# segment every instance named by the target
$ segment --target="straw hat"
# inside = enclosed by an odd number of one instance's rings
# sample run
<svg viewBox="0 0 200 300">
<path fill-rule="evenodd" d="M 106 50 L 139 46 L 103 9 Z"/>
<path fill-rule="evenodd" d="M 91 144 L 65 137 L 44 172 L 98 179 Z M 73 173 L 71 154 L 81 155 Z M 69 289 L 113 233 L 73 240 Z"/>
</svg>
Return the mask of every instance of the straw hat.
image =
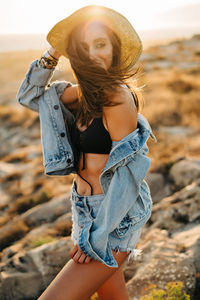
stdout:
<svg viewBox="0 0 200 300">
<path fill-rule="evenodd" d="M 51 46 L 55 49 L 61 54 L 67 58 L 69 58 L 66 50 L 68 42 L 69 34 L 76 26 L 85 21 L 92 20 L 99 20 L 105 23 L 117 34 L 121 41 L 121 57 L 122 61 L 127 60 L 126 63 L 133 65 L 136 63 L 140 56 L 142 51 L 142 43 L 138 35 L 128 20 L 122 15 L 118 12 L 112 9 L 103 6 L 95 5 L 90 5 L 81 8 L 77 10 L 71 15 L 55 24 L 49 32 L 47 36 L 47 40 Z"/>
</svg>

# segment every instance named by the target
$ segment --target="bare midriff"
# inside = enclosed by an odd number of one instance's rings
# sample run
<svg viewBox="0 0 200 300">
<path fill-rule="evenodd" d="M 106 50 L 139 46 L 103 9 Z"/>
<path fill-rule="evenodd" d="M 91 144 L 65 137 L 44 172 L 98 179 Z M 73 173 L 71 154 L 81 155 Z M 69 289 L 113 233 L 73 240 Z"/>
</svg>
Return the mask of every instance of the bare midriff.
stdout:
<svg viewBox="0 0 200 300">
<path fill-rule="evenodd" d="M 85 153 L 85 168 L 86 169 L 82 170 L 83 162 L 83 153 L 81 153 L 81 156 L 79 162 L 79 167 L 78 167 L 80 175 L 85 179 L 92 185 L 93 191 L 93 195 L 102 194 L 103 192 L 100 182 L 100 175 L 107 162 L 109 155 L 110 154 L 107 154 Z M 85 181 L 77 174 L 75 174 L 75 178 L 77 193 L 84 196 L 89 195 L 87 196 L 91 195 L 91 188 L 89 184 Z"/>
<path fill-rule="evenodd" d="M 89 186 L 91 185 L 93 189 L 93 195 L 103 194 L 103 191 L 100 182 L 100 175 L 107 162 L 109 155 L 109 154 L 86 153 L 85 154 L 85 169 L 82 170 L 83 164 L 83 153 L 81 153 L 81 154 L 78 166 L 78 171 L 81 176 L 90 183 L 91 184 L 90 185 L 80 177 L 78 174 L 75 174 L 76 189 L 78 194 L 81 195 L 86 196 L 90 196 L 91 194 L 91 187 Z M 81 127 L 78 125 L 79 130 L 83 131 L 87 128 L 85 127 Z M 105 123 L 104 116 L 103 119 L 103 123 L 106 129 L 107 129 L 107 127 Z M 92 121 L 91 121 L 89 125 L 90 125 Z"/>
</svg>

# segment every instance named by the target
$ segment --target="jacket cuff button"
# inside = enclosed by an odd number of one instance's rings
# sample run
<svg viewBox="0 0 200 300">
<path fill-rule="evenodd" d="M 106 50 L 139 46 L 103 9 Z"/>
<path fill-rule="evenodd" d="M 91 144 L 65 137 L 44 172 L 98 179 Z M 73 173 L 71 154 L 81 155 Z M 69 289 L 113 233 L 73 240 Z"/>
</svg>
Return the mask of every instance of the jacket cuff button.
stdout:
<svg viewBox="0 0 200 300">
<path fill-rule="evenodd" d="M 63 131 L 60 135 L 62 136 L 60 137 L 64 137 L 65 135 L 65 133 Z"/>
<path fill-rule="evenodd" d="M 59 109 L 59 106 L 58 105 L 54 105 L 54 109 L 57 110 Z"/>
<path fill-rule="evenodd" d="M 71 159 L 69 157 L 67 160 L 67 163 L 70 163 L 71 161 Z"/>
</svg>

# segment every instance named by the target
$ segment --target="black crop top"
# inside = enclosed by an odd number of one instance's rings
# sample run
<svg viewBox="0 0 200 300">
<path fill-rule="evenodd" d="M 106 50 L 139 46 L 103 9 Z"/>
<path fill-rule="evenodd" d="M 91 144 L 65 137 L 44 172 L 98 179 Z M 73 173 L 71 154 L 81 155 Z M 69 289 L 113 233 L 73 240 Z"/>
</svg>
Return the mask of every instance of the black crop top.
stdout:
<svg viewBox="0 0 200 300">
<path fill-rule="evenodd" d="M 94 118 L 91 124 L 83 131 L 79 131 L 79 141 L 80 149 L 83 153 L 83 157 L 85 153 L 94 153 L 105 154 L 109 154 L 112 146 L 112 141 L 110 137 L 109 133 L 104 126 L 102 119 L 102 117 L 98 117 L 100 118 Z M 85 168 L 85 164 L 84 163 L 83 169 Z M 83 159 L 85 163 L 85 161 L 84 157 Z"/>
</svg>

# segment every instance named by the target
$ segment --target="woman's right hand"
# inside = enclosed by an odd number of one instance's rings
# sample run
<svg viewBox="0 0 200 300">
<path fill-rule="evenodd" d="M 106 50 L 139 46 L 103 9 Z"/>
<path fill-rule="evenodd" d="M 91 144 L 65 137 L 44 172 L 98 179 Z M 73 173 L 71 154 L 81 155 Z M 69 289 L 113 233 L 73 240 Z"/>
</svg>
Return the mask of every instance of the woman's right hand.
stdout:
<svg viewBox="0 0 200 300">
<path fill-rule="evenodd" d="M 88 256 L 85 255 L 79 247 L 78 244 L 74 244 L 76 245 L 71 249 L 70 254 L 71 259 L 72 259 L 77 263 L 88 263 L 92 261 L 92 259 Z"/>
<path fill-rule="evenodd" d="M 52 47 L 47 51 L 51 54 L 51 55 L 57 59 L 59 59 L 59 58 L 61 55 L 59 52 Z"/>
</svg>

